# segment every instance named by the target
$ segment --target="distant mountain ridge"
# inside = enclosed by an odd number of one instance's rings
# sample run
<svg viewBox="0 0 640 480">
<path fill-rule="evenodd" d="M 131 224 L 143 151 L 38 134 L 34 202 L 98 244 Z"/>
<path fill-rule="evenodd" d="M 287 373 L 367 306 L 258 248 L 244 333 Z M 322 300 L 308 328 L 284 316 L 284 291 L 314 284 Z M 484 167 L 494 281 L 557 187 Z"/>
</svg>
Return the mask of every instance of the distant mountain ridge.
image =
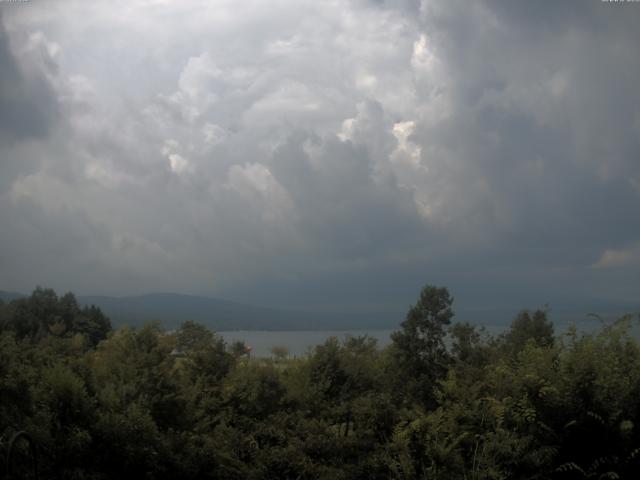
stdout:
<svg viewBox="0 0 640 480">
<path fill-rule="evenodd" d="M 325 330 L 386 329 L 397 328 L 404 319 L 405 312 L 390 313 L 386 312 L 353 313 L 347 312 L 322 312 L 299 309 L 270 308 L 250 305 L 212 297 L 170 293 L 153 293 L 144 295 L 121 297 L 99 296 L 79 296 L 78 301 L 84 305 L 98 305 L 110 319 L 115 327 L 126 324 L 139 325 L 151 320 L 159 320 L 166 329 L 177 328 L 183 321 L 192 320 L 201 323 L 214 330 L 220 331 L 231 330 Z M 556 326 L 595 321 L 587 316 L 592 312 L 603 316 L 607 322 L 627 313 L 639 312 L 638 306 L 600 300 L 580 301 L 555 301 L 551 306 L 550 315 Z M 495 307 L 483 310 L 453 307 L 456 312 L 455 321 L 468 321 L 475 324 L 508 326 L 522 308 L 503 308 Z"/>
<path fill-rule="evenodd" d="M 172 293 L 154 293 L 144 295 L 124 297 L 94 296 L 81 296 L 77 298 L 82 305 L 95 305 L 101 308 L 106 315 L 110 317 L 114 326 L 126 324 L 139 325 L 151 320 L 159 320 L 165 328 L 175 328 L 188 319 L 201 323 L 214 330 L 314 330 L 371 328 L 393 328 L 399 323 L 399 317 L 377 314 L 329 313 L 269 308 L 249 305 L 216 298 Z"/>
<path fill-rule="evenodd" d="M 167 329 L 174 329 L 187 319 L 199 322 L 216 331 L 247 330 L 368 330 L 397 328 L 404 319 L 405 312 L 376 312 L 360 313 L 322 312 L 299 309 L 271 308 L 256 306 L 210 297 L 171 293 L 153 293 L 141 295 L 118 297 L 97 295 L 91 296 L 76 296 L 81 305 L 97 305 L 110 319 L 115 328 L 124 325 L 139 326 L 149 321 L 157 320 Z M 560 331 L 567 324 L 599 323 L 586 315 L 590 312 L 602 315 L 607 323 L 624 314 L 638 312 L 640 305 L 599 300 L 579 301 L 574 299 L 551 303 L 551 318 Z M 510 307 L 468 308 L 453 306 L 456 313 L 453 321 L 464 321 L 487 326 L 508 326 L 521 308 Z M 0 290 L 0 299 L 6 302 L 28 296 L 21 293 Z"/>
<path fill-rule="evenodd" d="M 199 322 L 214 330 L 320 330 L 375 329 L 394 328 L 399 322 L 400 316 L 376 313 L 331 313 L 270 308 L 244 304 L 217 298 L 173 293 L 152 293 L 141 295 L 117 297 L 113 296 L 93 295 L 75 296 L 81 305 L 96 305 L 110 318 L 113 326 L 118 327 L 124 325 L 139 326 L 149 321 L 158 320 L 166 329 L 174 329 L 187 320 Z M 29 296 L 21 293 L 0 290 L 0 299 L 6 302 Z"/>
<path fill-rule="evenodd" d="M 206 325 L 217 330 L 244 329 L 285 329 L 290 327 L 288 320 L 280 318 L 277 311 L 246 305 L 210 297 L 203 297 L 170 293 L 154 293 L 144 295 L 125 297 L 93 296 L 80 296 L 79 301 L 83 304 L 94 304 L 101 308 L 111 319 L 114 326 L 125 324 L 139 325 L 152 320 L 159 320 L 165 328 L 174 328 L 180 325 L 183 321 L 192 320 Z"/>
<path fill-rule="evenodd" d="M 9 302 L 13 300 L 26 297 L 27 295 L 20 293 L 16 292 L 6 291 L 0 290 L 0 300 L 4 301 L 5 302 Z"/>
</svg>

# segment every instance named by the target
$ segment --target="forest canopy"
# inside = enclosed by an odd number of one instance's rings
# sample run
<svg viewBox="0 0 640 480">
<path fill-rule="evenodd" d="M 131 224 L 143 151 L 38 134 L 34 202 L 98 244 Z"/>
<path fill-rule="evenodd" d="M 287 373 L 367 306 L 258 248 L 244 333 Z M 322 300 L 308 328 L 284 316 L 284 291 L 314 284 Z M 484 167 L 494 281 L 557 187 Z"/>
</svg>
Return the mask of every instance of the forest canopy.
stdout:
<svg viewBox="0 0 640 480">
<path fill-rule="evenodd" d="M 636 478 L 640 467 L 640 345 L 633 333 L 636 317 L 629 315 L 590 334 L 573 328 L 558 334 L 547 310 L 521 311 L 503 334 L 490 335 L 480 326 L 454 322 L 454 300 L 446 288 L 426 285 L 385 349 L 368 336 L 331 338 L 302 357 L 292 358 L 284 348 L 274 348 L 272 358 L 252 358 L 243 344 L 227 345 L 220 335 L 195 322 L 186 321 L 176 331 L 166 331 L 157 323 L 113 330 L 109 320 L 97 307 L 80 307 L 71 292 L 59 297 L 53 290 L 37 288 L 30 297 L 0 304 L 0 454 L 7 455 L 10 440 L 18 431 L 27 431 L 36 445 L 41 478 L 105 479 L 110 478 L 339 479 L 523 479 Z M 14 468 L 29 468 L 26 459 Z"/>
</svg>

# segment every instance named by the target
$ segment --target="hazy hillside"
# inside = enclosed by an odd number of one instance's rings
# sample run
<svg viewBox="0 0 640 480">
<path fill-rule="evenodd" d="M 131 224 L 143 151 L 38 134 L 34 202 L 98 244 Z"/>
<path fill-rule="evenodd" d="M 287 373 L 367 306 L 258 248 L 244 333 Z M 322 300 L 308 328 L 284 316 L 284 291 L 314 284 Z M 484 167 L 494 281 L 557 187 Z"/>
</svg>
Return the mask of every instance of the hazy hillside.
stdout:
<svg viewBox="0 0 640 480">
<path fill-rule="evenodd" d="M 100 307 L 110 318 L 114 326 L 125 324 L 138 325 L 150 320 L 160 320 L 166 328 L 175 328 L 186 320 L 196 321 L 216 330 L 290 330 L 380 328 L 393 328 L 401 321 L 402 315 L 364 314 L 313 312 L 266 308 L 248 305 L 215 298 L 167 293 L 157 293 L 130 297 L 84 296 L 78 297 L 80 302 L 85 305 L 94 304 Z"/>
<path fill-rule="evenodd" d="M 0 290 L 0 300 L 7 302 L 17 299 L 25 297 L 26 295 L 16 292 L 12 292 Z"/>
<path fill-rule="evenodd" d="M 150 320 L 159 320 L 165 328 L 174 329 L 186 320 L 197 321 L 216 331 L 233 330 L 332 330 L 396 328 L 403 319 L 406 311 L 357 313 L 347 312 L 324 312 L 260 307 L 216 298 L 170 293 L 155 293 L 136 296 L 117 297 L 105 296 L 79 296 L 78 301 L 83 305 L 97 305 L 110 318 L 114 326 L 128 325 L 141 325 Z M 593 299 L 569 300 L 557 300 L 549 304 L 551 319 L 560 327 L 575 323 L 588 330 L 599 325 L 597 320 L 588 315 L 592 313 L 599 315 L 609 322 L 625 314 L 640 311 L 639 305 Z M 456 320 L 492 326 L 507 326 L 521 308 L 510 306 L 479 308 L 467 308 L 461 306 L 455 310 Z M 27 296 L 21 293 L 0 290 L 0 298 L 6 302 Z M 543 306 L 539 304 L 526 306 L 531 309 Z"/>
<path fill-rule="evenodd" d="M 392 313 L 358 313 L 324 312 L 268 308 L 244 304 L 216 298 L 172 293 L 153 293 L 143 295 L 119 297 L 96 295 L 80 296 L 76 297 L 81 305 L 96 305 L 108 316 L 115 327 L 127 324 L 137 326 L 152 320 L 159 320 L 165 328 L 174 329 L 187 320 L 197 321 L 214 330 L 220 331 L 229 330 L 319 330 L 378 329 L 395 328 L 404 316 L 402 312 Z M 29 296 L 23 293 L 4 291 L 0 290 L 0 299 L 6 302 Z"/>
</svg>

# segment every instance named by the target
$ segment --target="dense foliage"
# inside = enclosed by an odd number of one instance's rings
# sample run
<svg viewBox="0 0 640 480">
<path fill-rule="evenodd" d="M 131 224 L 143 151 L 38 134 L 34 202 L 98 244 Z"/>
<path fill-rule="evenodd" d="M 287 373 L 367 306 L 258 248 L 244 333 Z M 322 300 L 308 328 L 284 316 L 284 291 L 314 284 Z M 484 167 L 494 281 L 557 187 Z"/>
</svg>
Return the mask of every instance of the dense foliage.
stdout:
<svg viewBox="0 0 640 480">
<path fill-rule="evenodd" d="M 71 293 L 58 298 L 52 290 L 37 289 L 31 297 L 0 305 L 0 451 L 15 431 L 28 430 L 38 444 L 41 478 L 99 479 L 114 478 L 329 479 L 523 479 L 636 478 L 640 469 L 640 345 L 631 333 L 631 316 L 589 335 L 572 330 L 556 337 L 546 311 L 520 312 L 509 330 L 495 338 L 469 324 L 451 324 L 453 300 L 445 288 L 426 286 L 387 348 L 379 349 L 370 337 L 331 338 L 303 358 L 289 358 L 286 349 L 275 348 L 271 359 L 250 358 L 242 344 L 227 346 L 219 336 L 193 321 L 170 333 L 151 323 L 139 329 L 123 328 L 112 332 L 108 319 L 97 308 L 80 308 Z"/>
</svg>

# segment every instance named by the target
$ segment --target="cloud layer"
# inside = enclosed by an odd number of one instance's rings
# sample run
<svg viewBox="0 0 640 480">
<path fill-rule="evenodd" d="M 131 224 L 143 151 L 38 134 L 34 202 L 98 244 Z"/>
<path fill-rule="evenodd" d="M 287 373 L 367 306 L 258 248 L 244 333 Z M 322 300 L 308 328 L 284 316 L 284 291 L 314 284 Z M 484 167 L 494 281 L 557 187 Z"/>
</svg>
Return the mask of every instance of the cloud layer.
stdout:
<svg viewBox="0 0 640 480">
<path fill-rule="evenodd" d="M 127 294 L 161 290 L 212 294 L 278 305 L 358 305 L 374 308 L 403 307 L 423 283 L 446 283 L 470 305 L 497 302 L 544 302 L 558 297 L 590 296 L 631 301 L 637 299 L 640 278 L 637 257 L 640 232 L 640 60 L 638 56 L 640 5 L 595 2 L 553 2 L 307 1 L 181 2 L 120 0 L 108 2 L 33 2 L 1 5 L 0 58 L 0 288 L 28 290 L 38 283 L 85 293 Z"/>
</svg>

